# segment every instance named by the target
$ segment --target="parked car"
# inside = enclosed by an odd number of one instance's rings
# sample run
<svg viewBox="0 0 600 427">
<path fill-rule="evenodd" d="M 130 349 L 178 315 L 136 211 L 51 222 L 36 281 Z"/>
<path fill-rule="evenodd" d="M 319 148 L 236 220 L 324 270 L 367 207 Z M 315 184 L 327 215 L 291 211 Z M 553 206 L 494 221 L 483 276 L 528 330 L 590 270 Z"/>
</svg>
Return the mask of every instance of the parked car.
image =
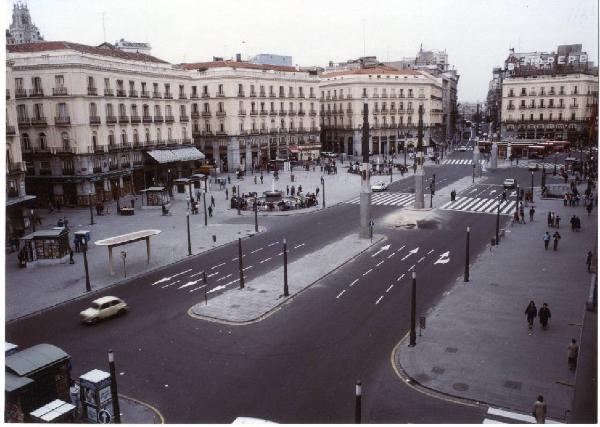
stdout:
<svg viewBox="0 0 600 427">
<path fill-rule="evenodd" d="M 388 185 L 383 182 L 379 182 L 377 183 L 376 183 L 371 186 L 371 190 L 374 192 L 381 192 L 387 190 Z"/>
<path fill-rule="evenodd" d="M 528 165 L 528 169 L 531 171 L 537 171 L 539 167 L 537 162 L 529 162 Z"/>
<path fill-rule="evenodd" d="M 80 313 L 81 320 L 83 323 L 94 324 L 102 320 L 115 316 L 122 315 L 128 312 L 129 306 L 120 298 L 113 296 L 106 296 L 97 299 L 92 302 L 91 306 Z"/>
<path fill-rule="evenodd" d="M 516 183 L 515 179 L 509 178 L 507 179 L 505 179 L 503 183 L 504 188 L 509 189 L 513 189 L 516 187 Z"/>
<path fill-rule="evenodd" d="M 458 149 L 460 152 L 465 152 L 467 151 L 467 147 L 463 145 L 464 146 L 459 146 Z"/>
</svg>

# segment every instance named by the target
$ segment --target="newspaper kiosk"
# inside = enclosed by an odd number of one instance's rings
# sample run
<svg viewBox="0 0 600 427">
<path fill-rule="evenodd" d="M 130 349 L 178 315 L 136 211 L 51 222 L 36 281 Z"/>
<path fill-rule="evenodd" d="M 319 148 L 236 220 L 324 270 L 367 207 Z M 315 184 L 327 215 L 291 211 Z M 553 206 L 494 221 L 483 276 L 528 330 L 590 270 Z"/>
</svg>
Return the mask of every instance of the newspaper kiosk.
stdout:
<svg viewBox="0 0 600 427">
<path fill-rule="evenodd" d="M 105 422 L 105 418 L 100 415 L 108 413 L 112 419 L 113 413 L 111 387 L 111 379 L 109 373 L 95 369 L 80 376 L 80 384 L 83 394 L 82 406 L 84 418 L 90 422 L 98 423 L 99 421 Z"/>
</svg>

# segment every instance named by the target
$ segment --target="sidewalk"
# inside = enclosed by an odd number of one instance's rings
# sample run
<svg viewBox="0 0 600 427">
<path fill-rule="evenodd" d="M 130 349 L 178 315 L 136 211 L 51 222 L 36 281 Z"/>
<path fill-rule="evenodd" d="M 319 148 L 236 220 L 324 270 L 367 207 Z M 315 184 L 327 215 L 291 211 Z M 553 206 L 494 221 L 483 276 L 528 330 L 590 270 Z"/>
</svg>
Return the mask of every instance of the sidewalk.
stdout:
<svg viewBox="0 0 600 427">
<path fill-rule="evenodd" d="M 464 283 L 460 276 L 451 291 L 446 294 L 434 308 L 423 307 L 418 310 L 427 316 L 427 326 L 415 347 L 409 348 L 407 337 L 396 347 L 393 357 L 396 367 L 414 385 L 439 392 L 443 396 L 452 396 L 529 413 L 538 394 L 543 394 L 548 404 L 548 417 L 564 420 L 571 409 L 576 377 L 567 365 L 567 347 L 572 337 L 580 341 L 590 280 L 585 261 L 586 252 L 594 247 L 597 228 L 597 214 L 589 216 L 583 207 L 564 207 L 560 200 L 540 200 L 538 193 L 535 198 L 536 216 L 533 223 L 511 225 L 499 246 L 479 255 L 470 268 L 470 282 Z M 548 329 L 542 331 L 537 318 L 533 330 L 528 330 L 524 312 L 529 300 L 534 300 L 539 309 L 545 301 L 553 314 Z M 556 212 L 563 218 L 558 252 L 544 250 L 542 236 L 547 229 L 552 235 L 556 229 L 547 228 L 546 217 L 548 211 Z M 570 230 L 569 219 L 574 213 L 582 219 L 582 232 L 575 233 Z M 583 347 L 579 354 L 589 350 Z"/>
</svg>

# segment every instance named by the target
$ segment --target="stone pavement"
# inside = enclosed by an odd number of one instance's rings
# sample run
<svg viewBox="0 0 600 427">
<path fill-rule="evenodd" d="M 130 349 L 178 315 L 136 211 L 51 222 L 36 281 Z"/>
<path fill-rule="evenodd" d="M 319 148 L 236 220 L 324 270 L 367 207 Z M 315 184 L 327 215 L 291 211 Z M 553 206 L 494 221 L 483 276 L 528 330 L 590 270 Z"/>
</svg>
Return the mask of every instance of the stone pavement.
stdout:
<svg viewBox="0 0 600 427">
<path fill-rule="evenodd" d="M 383 239 L 383 235 L 375 235 L 372 241 L 360 238 L 354 233 L 338 240 L 289 264 L 288 269 L 288 279 L 289 297 L 283 297 L 283 289 L 284 275 L 282 266 L 245 284 L 243 289 L 233 289 L 209 300 L 207 304 L 199 303 L 192 307 L 189 312 L 192 316 L 220 322 L 238 324 L 251 322 L 266 317 L 314 283 Z M 239 279 L 233 281 L 239 285 Z"/>
<path fill-rule="evenodd" d="M 461 274 L 451 290 L 445 293 L 435 307 L 417 307 L 418 312 L 427 316 L 427 326 L 415 347 L 408 347 L 408 336 L 394 349 L 393 360 L 401 376 L 408 382 L 416 386 L 439 392 L 441 396 L 451 396 L 484 403 L 530 414 L 532 406 L 538 394 L 543 394 L 548 404 L 548 417 L 564 420 L 571 409 L 576 376 L 567 365 L 567 347 L 573 337 L 580 342 L 590 279 L 585 263 L 587 251 L 596 247 L 597 217 L 595 212 L 589 217 L 583 207 L 563 207 L 562 200 L 540 200 L 536 193 L 534 223 L 511 225 L 500 244 L 481 254 L 471 263 L 469 283 L 465 283 Z M 533 330 L 528 329 L 524 312 L 529 300 L 534 300 L 539 310 L 544 302 L 548 303 L 552 316 L 547 330 L 541 329 L 537 318 Z M 547 229 L 552 235 L 556 229 L 547 227 L 546 216 L 549 211 L 557 212 L 562 217 L 561 236 L 558 251 L 544 250 L 542 236 Z M 582 220 L 582 232 L 571 232 L 569 220 L 576 213 Z M 580 353 L 594 351 L 582 347 Z"/>
</svg>

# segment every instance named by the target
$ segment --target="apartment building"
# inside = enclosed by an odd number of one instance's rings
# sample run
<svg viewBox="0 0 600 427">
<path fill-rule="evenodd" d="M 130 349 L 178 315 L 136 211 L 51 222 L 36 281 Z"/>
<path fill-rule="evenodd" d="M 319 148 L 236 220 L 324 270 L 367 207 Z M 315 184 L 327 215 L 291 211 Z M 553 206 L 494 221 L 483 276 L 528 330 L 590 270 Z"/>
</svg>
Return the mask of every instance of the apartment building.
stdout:
<svg viewBox="0 0 600 427">
<path fill-rule="evenodd" d="M 547 139 L 576 141 L 580 140 L 587 141 L 590 134 L 595 134 L 594 125 L 598 110 L 598 76 L 590 73 L 559 74 L 516 73 L 512 76 L 504 79 L 502 86 L 502 106 L 501 110 L 502 136 L 506 138 L 527 139 Z"/>
<path fill-rule="evenodd" d="M 322 144 L 324 150 L 358 156 L 362 155 L 363 99 L 368 103 L 370 133 L 369 150 L 373 155 L 398 153 L 405 142 L 409 146 L 416 146 L 419 105 L 423 107 L 424 138 L 423 143 L 427 150 L 432 150 L 434 143 L 442 143 L 444 130 L 442 123 L 442 80 L 422 71 L 404 70 L 380 65 L 373 68 L 357 68 L 321 74 L 320 95 L 321 106 L 320 119 L 322 131 Z"/>
<path fill-rule="evenodd" d="M 319 142 L 319 131 L 317 115 L 319 102 L 317 98 L 319 79 L 316 74 L 298 70 L 294 67 L 259 64 L 231 61 L 214 61 L 179 65 L 183 70 L 187 70 L 193 80 L 199 82 L 199 92 L 194 94 L 190 104 L 192 119 L 192 130 L 195 140 L 201 151 L 221 169 L 234 170 L 238 168 L 246 169 L 276 158 L 285 158 Z"/>
<path fill-rule="evenodd" d="M 127 192 L 138 190 L 159 182 L 166 183 L 166 173 L 181 174 L 181 168 L 192 169 L 194 161 L 203 157 L 192 145 L 192 132 L 189 111 L 189 96 L 197 89 L 188 73 L 152 56 L 121 51 L 108 44 L 95 47 L 65 42 L 44 42 L 8 46 L 8 58 L 13 62 L 11 82 L 14 87 L 16 118 L 23 157 L 26 167 L 27 191 L 38 196 L 41 206 L 51 201 L 56 204 L 83 205 L 100 200 L 109 200 Z M 180 155 L 182 161 L 165 164 L 164 157 L 156 150 L 168 148 L 174 150 L 183 147 L 188 149 L 173 151 Z"/>
</svg>

